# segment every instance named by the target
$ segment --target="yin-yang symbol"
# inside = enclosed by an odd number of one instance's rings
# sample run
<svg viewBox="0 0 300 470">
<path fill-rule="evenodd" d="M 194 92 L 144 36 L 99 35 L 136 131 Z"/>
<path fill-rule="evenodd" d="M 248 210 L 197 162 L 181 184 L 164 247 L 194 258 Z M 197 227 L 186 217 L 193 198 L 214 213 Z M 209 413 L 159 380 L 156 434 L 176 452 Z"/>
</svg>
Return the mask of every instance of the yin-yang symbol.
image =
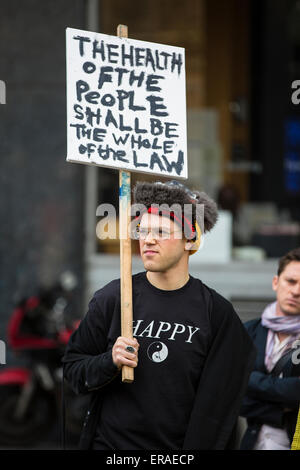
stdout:
<svg viewBox="0 0 300 470">
<path fill-rule="evenodd" d="M 147 354 L 150 360 L 157 363 L 163 361 L 167 358 L 168 354 L 168 349 L 166 345 L 164 343 L 160 342 L 155 342 L 151 344 L 150 344 L 147 351 Z"/>
</svg>

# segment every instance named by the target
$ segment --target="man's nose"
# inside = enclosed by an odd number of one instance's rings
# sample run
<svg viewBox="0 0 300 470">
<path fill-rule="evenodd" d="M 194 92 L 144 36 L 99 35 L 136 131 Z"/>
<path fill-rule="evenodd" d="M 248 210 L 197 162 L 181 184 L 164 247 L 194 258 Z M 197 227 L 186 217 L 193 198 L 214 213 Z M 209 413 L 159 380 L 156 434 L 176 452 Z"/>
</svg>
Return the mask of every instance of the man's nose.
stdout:
<svg viewBox="0 0 300 470">
<path fill-rule="evenodd" d="M 150 230 L 147 235 L 145 239 L 145 242 L 148 243 L 155 243 L 156 241 L 152 234 L 152 231 Z"/>
<path fill-rule="evenodd" d="M 293 295 L 296 296 L 300 296 L 300 282 L 298 283 L 297 283 L 293 286 L 292 291 Z"/>
</svg>

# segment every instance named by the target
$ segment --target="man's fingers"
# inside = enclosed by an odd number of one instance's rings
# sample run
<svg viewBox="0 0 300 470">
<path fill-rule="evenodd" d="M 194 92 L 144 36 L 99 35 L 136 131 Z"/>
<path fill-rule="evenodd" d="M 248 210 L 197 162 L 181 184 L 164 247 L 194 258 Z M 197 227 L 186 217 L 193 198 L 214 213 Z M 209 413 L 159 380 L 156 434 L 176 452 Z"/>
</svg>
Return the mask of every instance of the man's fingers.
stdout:
<svg viewBox="0 0 300 470">
<path fill-rule="evenodd" d="M 124 348 L 125 350 L 128 346 L 129 347 L 128 351 L 130 352 L 130 348 L 135 348 L 133 349 L 138 350 L 140 346 L 137 340 L 123 337 L 119 337 L 116 342 L 115 345 L 116 346 L 120 346 Z"/>
<path fill-rule="evenodd" d="M 130 367 L 137 367 L 138 361 L 136 357 L 136 360 L 131 360 L 124 358 L 123 359 L 121 363 L 123 365 L 128 365 Z"/>
<path fill-rule="evenodd" d="M 119 342 L 115 344 L 114 348 L 120 350 L 124 351 L 127 353 L 134 354 L 138 352 L 139 348 L 139 346 L 132 346 L 127 344 L 123 342 Z"/>
<path fill-rule="evenodd" d="M 131 352 L 129 351 L 121 345 L 117 346 L 116 345 L 115 351 L 116 355 L 120 356 L 121 357 L 125 357 L 131 360 L 133 360 L 136 358 L 137 354 L 137 352 Z"/>
<path fill-rule="evenodd" d="M 134 359 L 128 359 L 130 358 L 123 356 L 125 355 L 117 354 L 116 353 L 115 360 L 115 364 L 119 367 L 124 366 L 122 365 L 127 365 L 131 367 L 136 367 L 138 363 L 138 361 L 137 357 L 132 358 Z"/>
<path fill-rule="evenodd" d="M 134 338 L 129 338 L 120 336 L 119 338 L 118 336 L 117 342 L 119 342 L 119 341 L 127 345 L 130 345 L 134 347 L 140 346 L 139 345 L 138 341 Z"/>
<path fill-rule="evenodd" d="M 139 346 L 138 342 L 134 339 L 122 337 L 119 337 L 116 341 L 113 348 L 113 360 L 115 364 L 119 367 L 126 365 L 130 367 L 136 367 L 138 362 L 138 358 L 137 358 Z"/>
</svg>

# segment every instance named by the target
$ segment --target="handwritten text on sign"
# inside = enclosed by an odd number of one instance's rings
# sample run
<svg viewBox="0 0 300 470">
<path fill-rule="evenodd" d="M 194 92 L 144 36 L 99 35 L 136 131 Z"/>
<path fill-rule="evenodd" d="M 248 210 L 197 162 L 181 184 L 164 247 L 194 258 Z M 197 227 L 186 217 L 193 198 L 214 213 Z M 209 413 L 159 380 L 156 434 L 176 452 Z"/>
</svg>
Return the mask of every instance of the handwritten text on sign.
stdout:
<svg viewBox="0 0 300 470">
<path fill-rule="evenodd" d="M 184 49 L 180 48 L 67 28 L 67 91 L 68 161 L 93 164 L 126 170 L 137 171 L 182 178 L 187 178 L 186 124 L 185 70 Z"/>
</svg>

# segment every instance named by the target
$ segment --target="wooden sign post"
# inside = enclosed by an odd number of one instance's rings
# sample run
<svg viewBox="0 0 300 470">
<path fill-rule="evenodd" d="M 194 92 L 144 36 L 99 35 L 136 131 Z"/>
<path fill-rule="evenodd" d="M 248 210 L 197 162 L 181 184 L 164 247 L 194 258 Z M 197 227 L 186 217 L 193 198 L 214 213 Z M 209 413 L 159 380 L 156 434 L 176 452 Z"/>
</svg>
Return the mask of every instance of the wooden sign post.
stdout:
<svg viewBox="0 0 300 470">
<path fill-rule="evenodd" d="M 128 338 L 132 338 L 132 324 L 133 320 L 132 307 L 132 268 L 131 245 L 131 238 L 129 237 L 128 228 L 130 223 L 131 203 L 131 175 L 129 171 L 119 170 L 119 224 L 120 246 L 120 263 L 121 311 L 121 335 Z M 134 372 L 133 368 L 126 366 L 122 366 L 122 382 L 131 383 L 134 379 Z M 118 37 L 128 37 L 128 28 L 124 25 L 118 25 L 117 32 Z"/>
<path fill-rule="evenodd" d="M 128 338 L 133 338 L 132 266 L 131 257 L 131 240 L 129 229 L 131 218 L 131 171 L 162 176 L 163 177 L 187 179 L 186 99 L 185 92 L 185 56 L 183 48 L 129 39 L 127 26 L 119 25 L 116 37 L 93 32 L 67 28 L 66 34 L 67 84 L 67 161 L 77 163 L 107 167 L 119 170 L 119 212 L 121 303 L 121 335 Z M 122 370 L 122 381 L 129 383 L 134 379 L 133 368 L 124 366 Z"/>
</svg>

